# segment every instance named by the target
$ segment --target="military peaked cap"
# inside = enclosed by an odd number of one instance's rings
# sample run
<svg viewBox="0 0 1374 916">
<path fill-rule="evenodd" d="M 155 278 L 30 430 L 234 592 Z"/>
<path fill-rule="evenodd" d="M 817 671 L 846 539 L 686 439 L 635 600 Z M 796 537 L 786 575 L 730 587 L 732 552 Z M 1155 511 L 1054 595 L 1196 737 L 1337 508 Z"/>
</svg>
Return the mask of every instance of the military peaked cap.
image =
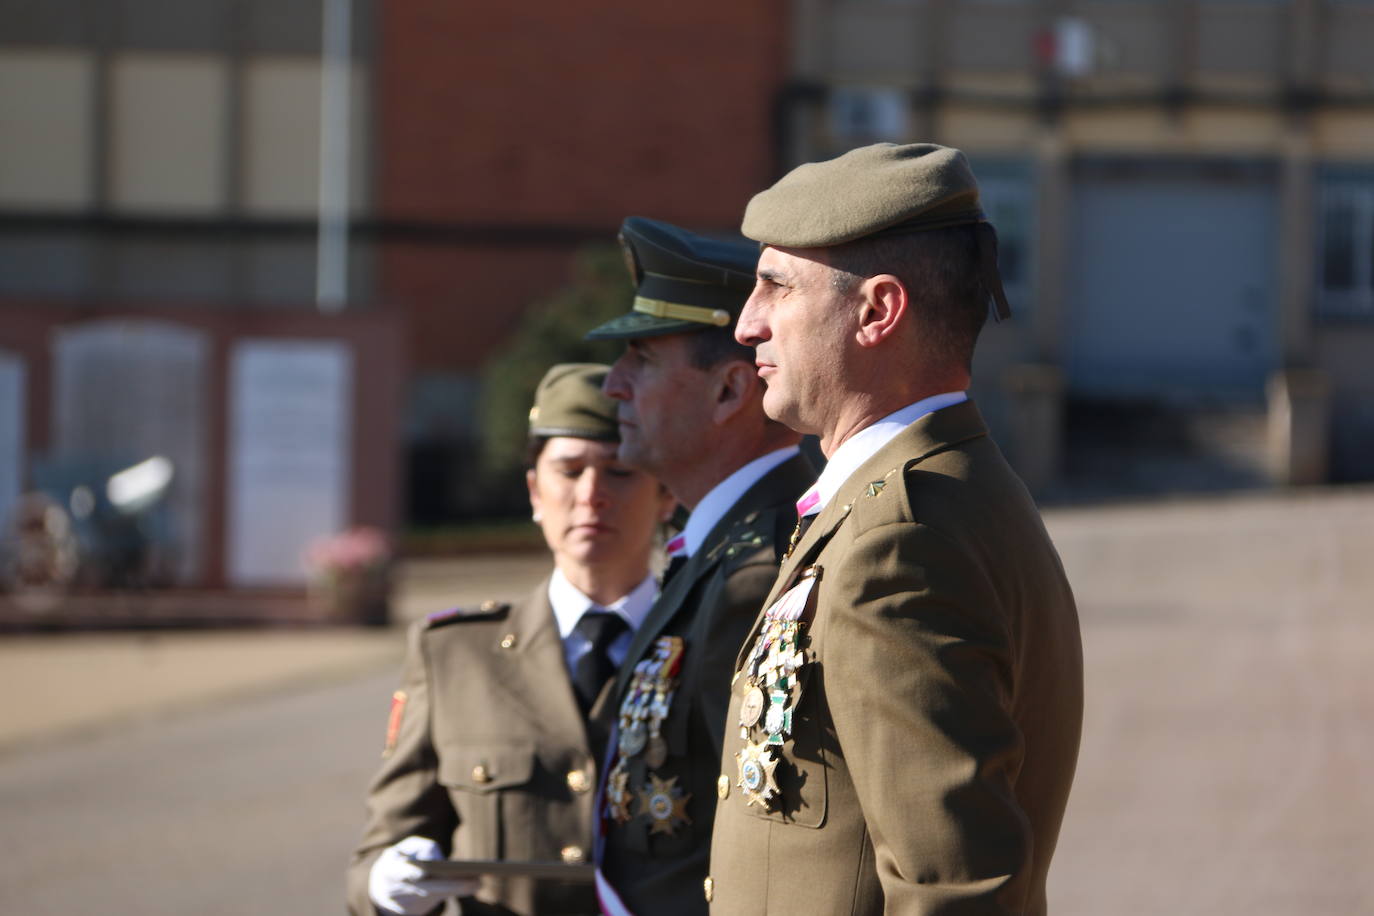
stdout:
<svg viewBox="0 0 1374 916">
<path fill-rule="evenodd" d="M 1000 320 L 1010 314 L 996 265 L 996 236 L 981 207 L 976 179 L 962 151 L 929 143 L 903 145 L 880 143 L 851 150 L 834 159 L 800 165 L 766 190 L 755 195 L 747 205 L 742 226 L 744 236 L 768 245 L 795 248 L 830 247 L 870 237 L 912 233 L 962 225 L 977 226 L 981 276 Z"/>
<path fill-rule="evenodd" d="M 561 436 L 618 442 L 619 435 L 615 403 L 602 392 L 602 385 L 610 369 L 603 364 L 568 363 L 553 366 L 546 372 L 536 391 L 534 404 L 529 413 L 529 435 L 534 436 Z"/>
<path fill-rule="evenodd" d="M 748 244 L 708 238 L 665 222 L 639 217 L 628 217 L 623 223 L 618 240 L 637 289 L 631 311 L 595 328 L 585 336 L 589 339 L 615 339 L 638 338 L 732 326 L 754 286 L 758 251 Z"/>
</svg>

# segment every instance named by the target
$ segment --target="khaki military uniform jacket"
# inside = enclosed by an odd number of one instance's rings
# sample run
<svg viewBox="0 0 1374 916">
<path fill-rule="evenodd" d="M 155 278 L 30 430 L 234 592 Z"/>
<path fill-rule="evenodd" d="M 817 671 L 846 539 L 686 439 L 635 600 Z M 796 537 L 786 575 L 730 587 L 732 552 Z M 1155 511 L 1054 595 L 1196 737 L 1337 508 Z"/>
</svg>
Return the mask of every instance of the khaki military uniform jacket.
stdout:
<svg viewBox="0 0 1374 916">
<path fill-rule="evenodd" d="M 1044 914 L 1045 884 L 1075 766 L 1082 714 L 1082 659 L 1077 615 L 1068 583 L 1033 502 L 988 436 L 976 408 L 969 402 L 936 411 L 913 423 L 846 480 L 785 561 L 768 602 L 812 578 L 801 616 L 800 655 L 789 739 L 776 752 L 776 793 L 766 806 L 750 802 L 736 754 L 764 742 L 764 729 L 755 726 L 741 739 L 741 706 L 750 689 L 745 675 L 735 680 L 720 771 L 730 779 L 730 796 L 718 807 L 708 886 L 716 916 L 776 914 Z M 736 669 L 747 669 L 754 640 L 751 636 Z"/>
<path fill-rule="evenodd" d="M 681 636 L 684 648 L 678 686 L 660 733 L 667 743 L 667 762 L 651 770 L 643 754 L 628 758 L 629 785 L 637 792 L 656 778 L 671 785 L 686 802 L 679 810 L 690 823 L 674 816 L 671 831 L 657 830 L 642 798 L 635 803 L 632 819 L 623 824 L 607 822 L 598 864 L 625 904 L 637 916 L 674 916 L 707 912 L 701 889 L 706 872 L 717 793 L 717 778 L 730 678 L 738 649 L 776 576 L 777 564 L 796 521 L 795 499 L 814 479 L 814 468 L 799 454 L 780 464 L 754 483 L 716 525 L 678 573 L 670 579 L 634 639 L 617 681 L 617 700 L 607 711 L 617 713 L 636 666 L 661 637 Z"/>
<path fill-rule="evenodd" d="M 591 745 L 573 692 L 545 580 L 523 603 L 417 623 L 411 628 L 401 690 L 406 694 L 393 746 L 369 788 L 368 823 L 348 874 L 349 905 L 354 916 L 373 916 L 377 911 L 367 895 L 368 872 L 380 851 L 412 834 L 434 839 L 450 858 L 558 861 L 591 861 L 592 803 L 602 749 Z M 598 912 L 593 886 L 486 878 L 477 897 L 462 900 L 462 916 L 502 913 L 581 914 Z M 610 683 L 592 713 L 609 703 Z"/>
</svg>

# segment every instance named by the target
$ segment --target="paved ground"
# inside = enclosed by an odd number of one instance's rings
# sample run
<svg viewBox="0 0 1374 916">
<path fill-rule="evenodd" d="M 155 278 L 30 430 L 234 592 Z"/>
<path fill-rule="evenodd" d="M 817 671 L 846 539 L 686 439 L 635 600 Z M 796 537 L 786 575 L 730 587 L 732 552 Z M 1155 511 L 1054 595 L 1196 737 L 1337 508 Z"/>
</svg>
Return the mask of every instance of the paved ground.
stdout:
<svg viewBox="0 0 1374 916">
<path fill-rule="evenodd" d="M 1050 882 L 1054 911 L 1061 914 L 1331 914 L 1374 913 L 1374 782 L 1368 771 L 1374 745 L 1374 493 L 1365 491 L 1263 499 L 1238 498 L 1136 509 L 1086 510 L 1051 515 L 1052 529 L 1077 591 L 1084 624 L 1087 706 L 1079 772 Z"/>
<path fill-rule="evenodd" d="M 8 697 L 5 714 L 0 717 L 0 754 L 47 738 L 120 728 L 130 721 L 164 716 L 214 700 L 268 694 L 282 687 L 336 680 L 372 670 L 396 670 L 404 645 L 402 623 L 454 605 L 475 604 L 494 595 L 518 595 L 533 585 L 548 563 L 542 555 L 486 556 L 459 562 L 420 560 L 405 565 L 394 611 L 399 626 L 389 629 L 343 628 L 269 628 L 246 630 L 147 630 L 120 632 L 0 635 L 0 696 Z"/>
<path fill-rule="evenodd" d="M 386 671 L 329 683 L 317 682 L 203 706 L 193 714 L 168 714 L 124 721 L 97 734 L 49 742 L 0 759 L 0 913 L 29 916 L 99 913 L 114 916 L 258 916 L 262 914 L 341 914 L 344 910 L 343 869 L 363 822 L 363 788 L 378 759 L 386 698 L 394 687 L 394 672 Z"/>
<path fill-rule="evenodd" d="M 1051 511 L 1046 516 L 1078 595 L 1083 621 L 1088 702 L 1079 772 L 1051 880 L 1052 911 L 1060 916 L 1172 914 L 1348 914 L 1374 911 L 1374 781 L 1366 774 L 1374 744 L 1374 489 L 1235 498 L 1169 504 Z M 99 906 L 103 913 L 339 912 L 338 868 L 357 830 L 361 786 L 370 771 L 400 648 L 399 630 L 341 630 L 0 637 L 0 690 L 7 699 L 0 729 L 0 912 L 59 913 Z M 399 610 L 406 619 L 447 605 L 522 593 L 544 568 L 541 557 L 483 558 L 468 562 L 413 564 L 405 572 Z"/>
</svg>

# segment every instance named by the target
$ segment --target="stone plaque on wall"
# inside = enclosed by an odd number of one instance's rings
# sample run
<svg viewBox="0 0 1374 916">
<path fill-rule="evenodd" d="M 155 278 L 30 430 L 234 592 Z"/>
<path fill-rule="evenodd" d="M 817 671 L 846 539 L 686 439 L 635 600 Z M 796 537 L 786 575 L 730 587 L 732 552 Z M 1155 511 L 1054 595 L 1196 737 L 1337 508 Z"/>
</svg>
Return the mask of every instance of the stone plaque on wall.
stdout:
<svg viewBox="0 0 1374 916">
<path fill-rule="evenodd" d="M 0 526 L 7 525 L 23 484 L 22 478 L 25 443 L 25 365 L 19 357 L 0 351 Z"/>
<path fill-rule="evenodd" d="M 206 459 L 208 341 L 205 333 L 166 322 L 139 320 L 105 320 L 57 329 L 54 339 L 53 460 L 106 474 L 160 454 L 171 461 L 175 473 L 167 496 L 168 528 L 158 533 L 170 549 L 170 574 L 181 583 L 196 583 L 203 565 Z"/>
<path fill-rule="evenodd" d="M 238 343 L 232 352 L 229 380 L 229 399 L 227 575 L 231 585 L 258 586 L 302 584 L 307 577 L 302 554 L 313 539 L 339 531 L 348 525 L 351 461 L 353 382 L 353 356 L 347 344 L 330 341 L 255 340 Z"/>
</svg>

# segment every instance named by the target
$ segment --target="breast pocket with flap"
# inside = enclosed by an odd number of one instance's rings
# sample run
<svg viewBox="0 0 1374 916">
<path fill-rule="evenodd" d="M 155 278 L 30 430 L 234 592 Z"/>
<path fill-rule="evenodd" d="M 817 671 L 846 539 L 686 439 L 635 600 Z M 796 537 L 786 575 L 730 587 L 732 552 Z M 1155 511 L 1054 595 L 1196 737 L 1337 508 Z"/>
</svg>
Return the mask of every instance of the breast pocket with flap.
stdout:
<svg viewBox="0 0 1374 916">
<path fill-rule="evenodd" d="M 511 855 L 511 838 L 531 830 L 536 802 L 531 787 L 536 765 L 536 752 L 533 743 L 475 743 L 439 748 L 438 778 L 447 790 L 460 822 L 454 837 L 453 858 L 505 858 Z"/>
</svg>

